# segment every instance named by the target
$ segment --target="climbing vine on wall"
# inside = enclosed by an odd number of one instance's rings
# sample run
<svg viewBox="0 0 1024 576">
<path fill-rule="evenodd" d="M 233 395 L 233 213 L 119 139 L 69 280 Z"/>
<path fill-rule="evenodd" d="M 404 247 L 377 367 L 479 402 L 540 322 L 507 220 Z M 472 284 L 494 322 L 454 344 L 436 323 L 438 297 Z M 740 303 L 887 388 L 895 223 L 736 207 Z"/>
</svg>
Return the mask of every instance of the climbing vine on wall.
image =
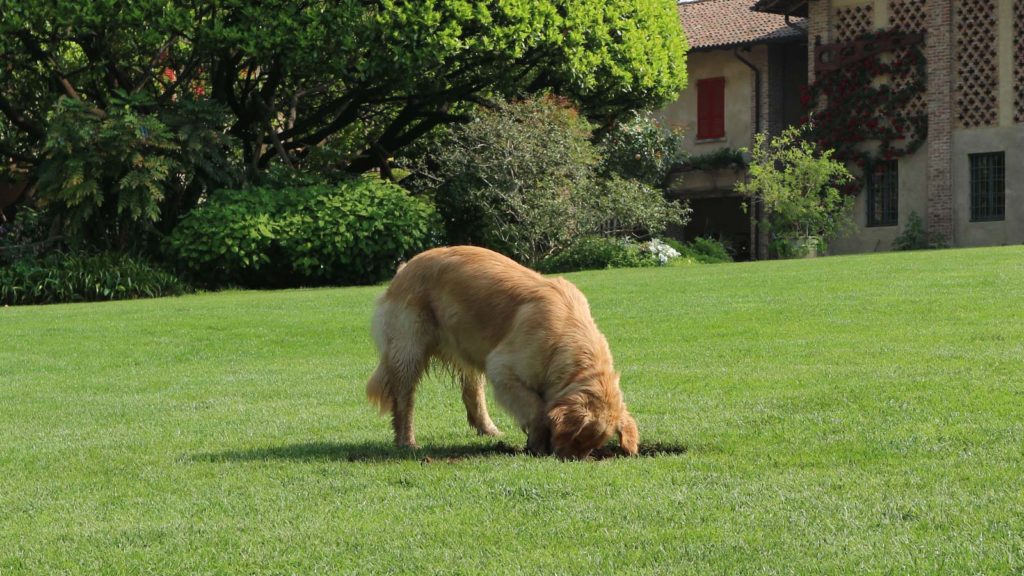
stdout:
<svg viewBox="0 0 1024 576">
<path fill-rule="evenodd" d="M 878 161 L 892 159 L 911 154 L 921 146 L 927 137 L 927 112 L 911 105 L 915 97 L 923 96 L 926 89 L 925 57 L 922 49 L 923 35 L 887 30 L 864 35 L 845 43 L 817 46 L 815 52 L 816 79 L 801 96 L 813 126 L 811 135 L 821 147 L 835 149 L 834 157 L 862 168 L 864 174 L 870 174 Z M 853 184 L 851 193 L 860 187 Z"/>
</svg>

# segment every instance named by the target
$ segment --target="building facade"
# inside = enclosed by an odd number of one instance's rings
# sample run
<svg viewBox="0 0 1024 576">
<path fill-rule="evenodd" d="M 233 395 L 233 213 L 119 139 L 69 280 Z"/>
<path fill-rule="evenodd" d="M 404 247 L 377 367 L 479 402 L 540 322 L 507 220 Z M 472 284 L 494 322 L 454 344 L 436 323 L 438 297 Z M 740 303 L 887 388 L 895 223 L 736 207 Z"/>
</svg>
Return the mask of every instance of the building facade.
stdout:
<svg viewBox="0 0 1024 576">
<path fill-rule="evenodd" d="M 826 55 L 874 50 L 866 36 L 891 31 L 920 39 L 924 61 L 924 88 L 907 106 L 926 116 L 926 137 L 916 151 L 877 164 L 868 175 L 851 166 L 865 185 L 857 192 L 854 210 L 855 230 L 830 243 L 830 254 L 889 250 L 915 214 L 923 220 L 934 242 L 957 247 L 1024 244 L 1024 0 L 698 0 L 679 4 L 680 21 L 693 47 L 689 59 L 689 88 L 661 112 L 664 121 L 687 132 L 686 152 L 699 156 L 723 147 L 736 148 L 749 146 L 756 131 L 775 133 L 807 113 L 800 105 L 800 85 L 813 83 L 829 66 Z M 709 170 L 683 173 L 670 189 L 692 203 L 696 223 L 686 233 L 736 237 L 736 211 L 710 210 L 702 205 L 742 202 L 728 192 L 743 170 Z M 714 123 L 716 108 L 700 107 L 701 94 L 716 94 L 720 87 L 707 79 L 724 78 L 724 134 L 709 139 L 699 121 Z M 746 216 L 749 257 L 766 256 L 756 230 L 756 219 Z M 890 60 L 901 57 L 896 49 L 880 57 Z M 792 68 L 805 67 L 799 75 Z M 866 148 L 879 145 L 868 140 Z"/>
<path fill-rule="evenodd" d="M 733 191 L 734 184 L 747 173 L 740 165 L 729 165 L 730 152 L 750 147 L 755 133 L 763 131 L 774 133 L 795 122 L 803 115 L 799 92 L 807 81 L 806 31 L 803 19 L 753 11 L 754 0 L 697 0 L 678 4 L 680 21 L 691 47 L 688 57 L 688 87 L 677 100 L 658 112 L 662 124 L 685 132 L 684 151 L 698 165 L 712 166 L 701 169 L 687 169 L 677 174 L 669 183 L 669 193 L 688 202 L 693 211 L 690 222 L 679 235 L 686 239 L 701 236 L 715 237 L 730 246 L 738 259 L 756 258 L 760 242 L 755 215 L 744 209 L 745 200 Z"/>
<path fill-rule="evenodd" d="M 835 45 L 847 45 L 865 34 L 892 29 L 923 36 L 927 88 L 917 105 L 927 112 L 927 138 L 916 152 L 896 159 L 888 173 L 893 184 L 884 191 L 863 189 L 858 195 L 855 209 L 856 231 L 836 241 L 831 248 L 834 253 L 888 250 L 914 212 L 924 220 L 934 239 L 953 247 L 1024 244 L 1024 0 L 759 0 L 754 10 L 807 18 L 809 79 L 815 81 L 820 53 Z M 880 206 L 879 195 L 888 200 L 888 206 Z"/>
</svg>

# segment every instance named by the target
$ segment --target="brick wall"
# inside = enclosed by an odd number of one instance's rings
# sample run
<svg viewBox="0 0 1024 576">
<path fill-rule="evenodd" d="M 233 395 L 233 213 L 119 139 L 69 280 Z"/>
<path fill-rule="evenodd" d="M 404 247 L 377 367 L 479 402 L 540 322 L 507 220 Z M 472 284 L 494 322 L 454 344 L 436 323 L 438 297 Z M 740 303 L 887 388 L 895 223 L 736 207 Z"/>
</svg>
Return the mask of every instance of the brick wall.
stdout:
<svg viewBox="0 0 1024 576">
<path fill-rule="evenodd" d="M 928 206 L 927 223 L 929 231 L 943 237 L 948 243 L 953 243 L 953 205 L 951 175 L 951 144 L 953 113 L 952 89 L 953 85 L 953 41 L 952 34 L 953 0 L 928 0 L 926 56 L 928 71 L 927 79 L 929 126 L 927 146 L 928 163 L 927 178 Z"/>
<path fill-rule="evenodd" d="M 814 56 L 814 52 L 816 44 L 826 44 L 831 42 L 831 38 L 829 32 L 830 0 L 810 0 L 808 8 L 808 82 L 813 83 L 815 79 L 814 67 L 815 61 Z"/>
</svg>

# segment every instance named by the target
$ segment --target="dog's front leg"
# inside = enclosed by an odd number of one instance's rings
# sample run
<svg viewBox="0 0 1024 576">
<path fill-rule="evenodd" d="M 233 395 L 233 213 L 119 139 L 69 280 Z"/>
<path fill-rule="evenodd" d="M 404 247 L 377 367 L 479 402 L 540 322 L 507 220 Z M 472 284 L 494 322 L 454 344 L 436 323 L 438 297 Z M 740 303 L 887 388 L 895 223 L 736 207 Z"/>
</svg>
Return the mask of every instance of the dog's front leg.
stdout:
<svg viewBox="0 0 1024 576">
<path fill-rule="evenodd" d="M 524 380 L 516 372 L 514 357 L 494 354 L 488 359 L 487 376 L 492 384 L 495 394 L 495 398 L 516 420 L 527 435 L 527 448 L 529 452 L 539 455 L 551 454 L 550 433 L 544 401 L 536 391 L 525 385 Z"/>
<path fill-rule="evenodd" d="M 536 455 L 543 456 L 552 454 L 551 437 L 550 428 L 548 424 L 546 416 L 542 413 L 536 418 L 528 426 L 524 427 L 524 431 L 527 435 L 527 449 L 531 454 Z"/>
</svg>

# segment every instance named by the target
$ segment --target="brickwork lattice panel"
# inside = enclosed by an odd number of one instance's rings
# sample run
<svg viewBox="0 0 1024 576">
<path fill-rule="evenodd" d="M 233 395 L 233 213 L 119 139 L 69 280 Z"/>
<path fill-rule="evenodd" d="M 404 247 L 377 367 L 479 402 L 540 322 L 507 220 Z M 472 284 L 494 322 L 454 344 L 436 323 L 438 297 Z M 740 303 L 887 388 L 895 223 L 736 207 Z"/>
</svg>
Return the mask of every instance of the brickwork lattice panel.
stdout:
<svg viewBox="0 0 1024 576">
<path fill-rule="evenodd" d="M 955 3 L 956 11 L 954 18 L 956 84 L 956 118 L 959 126 L 968 128 L 995 125 L 998 121 L 998 80 L 996 0 L 962 0 Z"/>
<path fill-rule="evenodd" d="M 921 32 L 925 30 L 926 8 L 926 0 L 892 0 L 890 6 L 890 23 L 891 27 L 908 33 Z"/>
<path fill-rule="evenodd" d="M 873 30 L 873 5 L 856 5 L 835 9 L 835 37 L 834 42 L 840 43 L 847 42 Z"/>
<path fill-rule="evenodd" d="M 890 7 L 890 25 L 893 29 L 908 33 L 921 33 L 926 31 L 926 0 L 891 0 Z M 905 106 L 903 113 L 905 117 L 915 116 L 927 113 L 927 102 L 923 93 L 919 93 Z M 908 50 L 896 50 L 893 56 L 896 60 L 904 58 L 907 54 Z M 894 88 L 898 92 L 906 87 L 906 81 L 896 81 Z"/>
<path fill-rule="evenodd" d="M 1019 123 L 1024 123 L 1024 0 L 1016 0 L 1013 7 L 1014 21 L 1014 110 L 1014 122 Z"/>
</svg>

